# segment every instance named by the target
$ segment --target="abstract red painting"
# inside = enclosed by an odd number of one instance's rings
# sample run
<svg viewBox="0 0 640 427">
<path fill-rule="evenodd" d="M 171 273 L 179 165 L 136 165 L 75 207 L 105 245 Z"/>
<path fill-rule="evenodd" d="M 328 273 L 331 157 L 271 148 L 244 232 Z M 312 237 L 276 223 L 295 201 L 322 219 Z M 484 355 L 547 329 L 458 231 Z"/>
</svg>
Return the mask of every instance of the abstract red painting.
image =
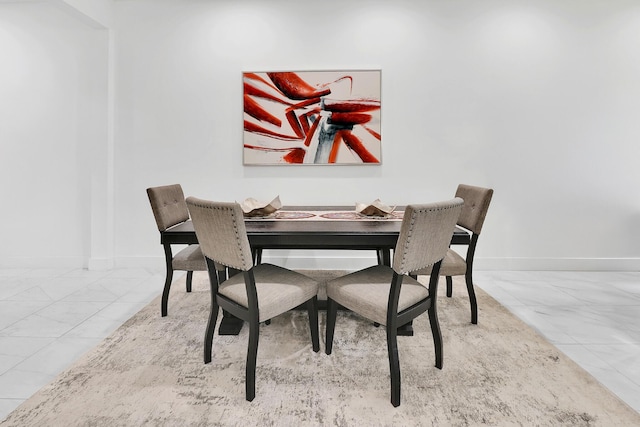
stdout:
<svg viewBox="0 0 640 427">
<path fill-rule="evenodd" d="M 244 165 L 295 165 L 299 164 L 330 165 L 381 164 L 381 70 L 358 71 L 243 72 L 244 118 L 243 159 Z"/>
</svg>

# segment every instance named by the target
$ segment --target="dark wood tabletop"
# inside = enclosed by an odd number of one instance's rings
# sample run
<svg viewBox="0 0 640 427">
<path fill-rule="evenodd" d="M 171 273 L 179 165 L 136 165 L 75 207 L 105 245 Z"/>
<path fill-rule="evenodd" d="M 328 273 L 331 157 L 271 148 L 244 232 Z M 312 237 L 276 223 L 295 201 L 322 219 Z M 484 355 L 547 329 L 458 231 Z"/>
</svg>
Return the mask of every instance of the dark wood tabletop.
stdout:
<svg viewBox="0 0 640 427">
<path fill-rule="evenodd" d="M 246 218 L 245 223 L 248 239 L 253 249 L 361 249 L 365 250 L 390 249 L 395 248 L 401 225 L 401 220 L 373 220 L 359 219 L 355 220 L 305 219 L 256 219 Z M 171 228 L 161 233 L 162 243 L 179 244 L 194 244 L 198 242 L 191 220 Z M 282 208 L 287 211 L 315 212 L 320 211 L 353 211 L 352 208 L 341 206 L 293 206 Z M 452 244 L 468 244 L 470 240 L 469 232 L 457 227 L 452 238 Z"/>
</svg>

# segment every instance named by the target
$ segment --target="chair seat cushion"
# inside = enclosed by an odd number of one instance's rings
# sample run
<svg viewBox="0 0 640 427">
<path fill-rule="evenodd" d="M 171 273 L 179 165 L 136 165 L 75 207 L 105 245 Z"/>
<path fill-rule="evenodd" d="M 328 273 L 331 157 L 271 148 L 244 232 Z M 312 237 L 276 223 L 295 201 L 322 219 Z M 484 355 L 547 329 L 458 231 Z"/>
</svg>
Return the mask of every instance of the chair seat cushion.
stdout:
<svg viewBox="0 0 640 427">
<path fill-rule="evenodd" d="M 206 261 L 199 245 L 193 244 L 195 245 L 190 245 L 180 251 L 173 257 L 172 266 L 174 270 L 191 271 L 207 271 Z"/>
<path fill-rule="evenodd" d="M 442 262 L 440 270 L 440 276 L 451 276 L 466 275 L 466 262 L 464 258 L 455 251 L 449 248 Z M 413 272 L 412 274 L 419 275 L 430 275 L 432 270 L 431 265 L 430 267 Z"/>
<path fill-rule="evenodd" d="M 341 277 L 327 282 L 327 296 L 346 308 L 372 321 L 386 326 L 387 307 L 393 274 L 393 270 L 389 266 L 377 265 Z M 429 296 L 428 288 L 409 276 L 404 276 L 399 298 L 398 310 L 399 312 L 421 301 Z"/>
<path fill-rule="evenodd" d="M 297 307 L 318 294 L 318 282 L 302 274 L 271 264 L 259 264 L 253 268 L 258 299 L 259 321 L 262 322 Z M 228 298 L 245 307 L 249 306 L 243 272 L 231 277 L 220 285 L 218 292 Z"/>
</svg>

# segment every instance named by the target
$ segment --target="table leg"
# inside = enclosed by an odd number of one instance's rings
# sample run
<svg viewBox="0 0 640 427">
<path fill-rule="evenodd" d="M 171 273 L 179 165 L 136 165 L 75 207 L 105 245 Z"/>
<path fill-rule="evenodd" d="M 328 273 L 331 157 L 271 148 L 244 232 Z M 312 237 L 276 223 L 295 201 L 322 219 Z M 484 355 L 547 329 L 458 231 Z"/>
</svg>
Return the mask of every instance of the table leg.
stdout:
<svg viewBox="0 0 640 427">
<path fill-rule="evenodd" d="M 253 248 L 252 251 L 252 255 L 254 263 L 254 265 L 258 265 L 262 263 L 262 249 L 260 248 Z"/>
<path fill-rule="evenodd" d="M 220 323 L 218 330 L 219 335 L 238 335 L 243 327 L 244 321 L 238 318 L 227 311 L 223 310 L 223 316 Z M 227 279 L 227 275 L 226 271 L 218 271 L 218 278 L 220 283 Z M 230 269 L 229 275 L 237 274 L 239 271 Z"/>
<path fill-rule="evenodd" d="M 224 310 L 223 311 L 223 315 L 218 331 L 219 335 L 238 335 L 243 327 L 244 321 L 234 316 L 230 313 Z"/>
<path fill-rule="evenodd" d="M 390 248 L 378 248 L 377 251 L 377 256 L 378 264 L 381 265 L 391 266 Z"/>
<path fill-rule="evenodd" d="M 412 325 L 412 321 L 410 321 L 410 322 L 404 325 L 400 326 L 397 330 L 397 336 L 413 336 L 414 334 L 413 328 Z"/>
</svg>

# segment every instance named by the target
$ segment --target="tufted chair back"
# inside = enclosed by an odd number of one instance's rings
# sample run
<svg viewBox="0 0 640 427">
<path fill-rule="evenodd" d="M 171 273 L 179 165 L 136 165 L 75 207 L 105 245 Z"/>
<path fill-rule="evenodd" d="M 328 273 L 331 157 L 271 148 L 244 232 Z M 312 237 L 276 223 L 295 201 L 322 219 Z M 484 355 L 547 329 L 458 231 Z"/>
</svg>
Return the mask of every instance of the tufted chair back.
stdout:
<svg viewBox="0 0 640 427">
<path fill-rule="evenodd" d="M 196 235 L 204 256 L 218 263 L 238 270 L 247 271 L 251 269 L 253 265 L 252 251 L 246 233 L 243 211 L 238 203 L 220 202 L 215 202 L 192 197 L 188 197 L 186 201 L 193 222 Z"/>
<path fill-rule="evenodd" d="M 455 196 L 464 199 L 464 205 L 458 221 L 458 224 L 476 234 L 480 234 L 493 194 L 493 189 L 479 187 L 462 184 L 460 184 L 457 189 Z"/>
<path fill-rule="evenodd" d="M 189 215 L 183 191 L 180 184 L 169 185 L 150 188 L 147 189 L 148 196 L 158 229 L 161 232 L 172 226 L 181 223 L 189 219 Z"/>
<path fill-rule="evenodd" d="M 451 200 L 427 204 L 411 205 L 406 207 L 400 233 L 394 254 L 393 268 L 399 275 L 422 269 L 432 265 L 443 259 L 449 247 L 453 233 L 464 203 L 461 198 L 455 198 Z"/>
</svg>

